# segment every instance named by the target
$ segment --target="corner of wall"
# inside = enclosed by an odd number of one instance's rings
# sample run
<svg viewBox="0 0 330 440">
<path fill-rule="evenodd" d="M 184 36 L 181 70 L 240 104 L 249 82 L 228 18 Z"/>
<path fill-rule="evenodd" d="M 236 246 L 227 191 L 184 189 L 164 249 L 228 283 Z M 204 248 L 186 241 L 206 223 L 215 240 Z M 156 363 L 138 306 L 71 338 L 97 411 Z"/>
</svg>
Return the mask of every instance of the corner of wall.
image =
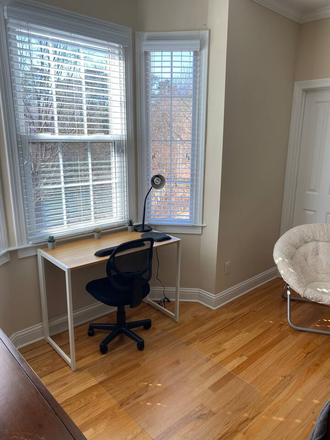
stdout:
<svg viewBox="0 0 330 440">
<path fill-rule="evenodd" d="M 262 273 L 273 267 L 272 252 L 274 244 L 279 236 L 289 133 L 299 28 L 298 24 L 264 7 L 245 0 L 231 0 L 229 12 L 226 91 L 224 140 L 221 198 L 216 285 L 217 291 L 223 291 Z M 224 267 L 226 261 L 231 261 L 231 272 L 225 276 Z"/>
</svg>

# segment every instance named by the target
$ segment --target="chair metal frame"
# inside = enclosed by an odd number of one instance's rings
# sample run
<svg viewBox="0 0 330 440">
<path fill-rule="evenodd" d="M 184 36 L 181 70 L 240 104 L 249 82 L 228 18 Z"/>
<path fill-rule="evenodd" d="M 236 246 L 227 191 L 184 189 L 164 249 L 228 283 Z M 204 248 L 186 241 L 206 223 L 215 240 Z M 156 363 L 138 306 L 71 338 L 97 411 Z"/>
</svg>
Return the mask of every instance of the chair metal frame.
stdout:
<svg viewBox="0 0 330 440">
<path fill-rule="evenodd" d="M 291 301 L 297 301 L 317 304 L 319 303 L 303 298 L 291 297 L 291 289 L 289 285 L 290 284 L 286 284 L 283 290 L 282 297 L 287 300 L 287 319 L 290 326 L 294 329 L 298 331 L 314 333 L 319 334 L 330 335 L 330 331 L 326 331 L 309 328 L 297 326 L 292 322 L 291 317 Z"/>
</svg>

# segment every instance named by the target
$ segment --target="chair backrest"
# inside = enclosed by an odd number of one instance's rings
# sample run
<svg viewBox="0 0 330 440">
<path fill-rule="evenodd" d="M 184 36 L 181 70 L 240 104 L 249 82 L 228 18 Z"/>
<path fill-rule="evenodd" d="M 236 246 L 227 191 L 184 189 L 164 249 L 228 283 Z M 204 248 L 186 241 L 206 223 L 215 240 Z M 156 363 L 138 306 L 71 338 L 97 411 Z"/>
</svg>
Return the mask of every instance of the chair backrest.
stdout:
<svg viewBox="0 0 330 440">
<path fill-rule="evenodd" d="M 126 242 L 115 248 L 109 258 L 106 269 L 107 274 L 110 284 L 118 291 L 126 292 L 131 291 L 132 293 L 132 298 L 130 304 L 131 308 L 138 306 L 142 301 L 143 286 L 149 282 L 152 276 L 152 263 L 154 239 L 152 238 L 145 238 Z M 135 269 L 127 272 L 127 266 L 134 268 Z M 141 246 L 141 251 L 135 251 Z M 134 254 L 129 251 L 135 249 Z M 129 259 L 133 259 L 127 264 Z"/>
</svg>

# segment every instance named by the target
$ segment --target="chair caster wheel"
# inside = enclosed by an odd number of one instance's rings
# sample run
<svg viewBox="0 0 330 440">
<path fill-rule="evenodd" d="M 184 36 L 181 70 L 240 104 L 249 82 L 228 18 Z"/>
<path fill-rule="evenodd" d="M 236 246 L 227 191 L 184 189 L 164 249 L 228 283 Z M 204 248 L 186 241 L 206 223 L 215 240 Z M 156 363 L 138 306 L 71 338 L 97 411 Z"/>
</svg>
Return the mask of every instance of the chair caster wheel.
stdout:
<svg viewBox="0 0 330 440">
<path fill-rule="evenodd" d="M 138 350 L 142 351 L 144 348 L 144 342 L 139 342 L 138 344 L 137 342 L 137 346 Z"/>
<path fill-rule="evenodd" d="M 151 328 L 151 324 L 145 324 L 144 327 L 145 330 L 147 330 Z"/>
<path fill-rule="evenodd" d="M 94 329 L 88 329 L 88 336 L 94 336 Z"/>
<path fill-rule="evenodd" d="M 102 354 L 106 354 L 108 350 L 108 347 L 105 345 L 100 344 L 100 351 Z"/>
</svg>

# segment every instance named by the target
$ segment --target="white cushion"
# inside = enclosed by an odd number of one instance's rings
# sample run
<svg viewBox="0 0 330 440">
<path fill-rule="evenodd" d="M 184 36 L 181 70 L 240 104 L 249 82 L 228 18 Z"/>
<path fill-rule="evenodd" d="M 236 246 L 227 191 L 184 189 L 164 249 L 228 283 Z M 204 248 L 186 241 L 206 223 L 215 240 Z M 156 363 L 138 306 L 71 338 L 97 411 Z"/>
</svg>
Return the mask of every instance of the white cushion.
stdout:
<svg viewBox="0 0 330 440">
<path fill-rule="evenodd" d="M 284 234 L 277 242 L 274 248 L 274 260 L 282 277 L 290 286 L 293 289 L 302 296 L 314 301 L 330 305 L 330 224 L 310 224 L 295 227 Z"/>
</svg>

